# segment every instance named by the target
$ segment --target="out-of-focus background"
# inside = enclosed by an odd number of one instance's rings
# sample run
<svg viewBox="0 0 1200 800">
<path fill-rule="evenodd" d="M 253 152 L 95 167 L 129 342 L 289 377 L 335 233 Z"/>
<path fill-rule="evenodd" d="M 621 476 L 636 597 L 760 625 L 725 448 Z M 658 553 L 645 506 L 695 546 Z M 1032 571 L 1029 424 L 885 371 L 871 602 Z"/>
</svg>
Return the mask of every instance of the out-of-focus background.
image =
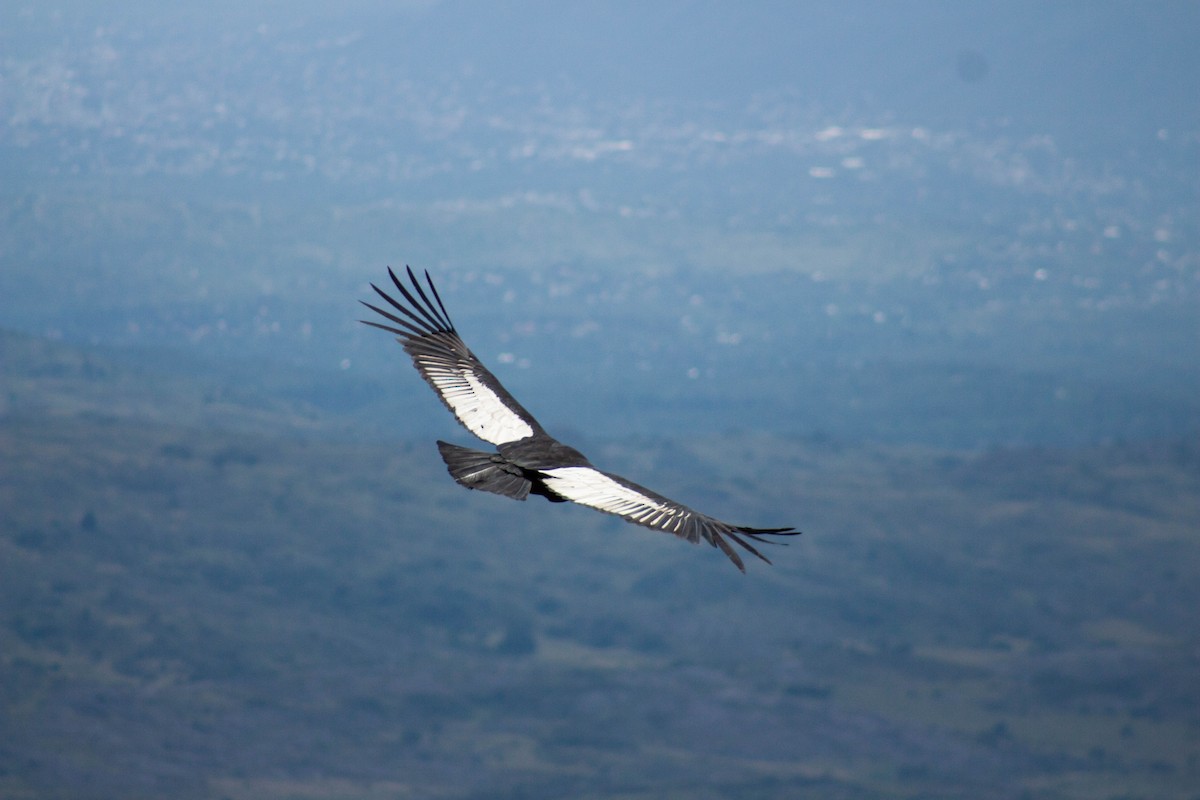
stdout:
<svg viewBox="0 0 1200 800">
<path fill-rule="evenodd" d="M 1193 3 L 379 3 L 16 3 L 0 7 L 0 795 L 20 797 L 1194 797 L 1200 776 L 1200 442 L 1200 7 Z M 466 341 L 548 429 L 605 467 L 726 520 L 806 531 L 742 577 L 718 554 L 582 509 L 466 493 L 445 475 L 433 439 L 470 443 L 387 335 L 358 324 L 372 283 L 403 264 L 429 270 Z"/>
</svg>

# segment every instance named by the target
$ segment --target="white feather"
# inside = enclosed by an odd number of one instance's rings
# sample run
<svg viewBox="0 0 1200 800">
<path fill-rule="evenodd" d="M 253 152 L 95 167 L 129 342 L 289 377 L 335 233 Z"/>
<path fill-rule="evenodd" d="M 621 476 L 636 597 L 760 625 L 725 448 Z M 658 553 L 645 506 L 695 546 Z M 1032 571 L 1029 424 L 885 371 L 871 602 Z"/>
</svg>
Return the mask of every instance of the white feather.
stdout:
<svg viewBox="0 0 1200 800">
<path fill-rule="evenodd" d="M 496 394 L 467 369 L 449 366 L 439 359 L 417 358 L 418 364 L 429 377 L 430 381 L 462 424 L 481 439 L 496 445 L 517 441 L 532 435 L 533 430 L 529 423 L 506 406 Z"/>
<path fill-rule="evenodd" d="M 553 491 L 570 500 L 589 507 L 644 522 L 653 517 L 652 525 L 658 526 L 661 520 L 679 517 L 687 514 L 685 510 L 662 503 L 639 492 L 590 467 L 560 467 L 542 471 L 553 480 L 547 484 Z"/>
</svg>

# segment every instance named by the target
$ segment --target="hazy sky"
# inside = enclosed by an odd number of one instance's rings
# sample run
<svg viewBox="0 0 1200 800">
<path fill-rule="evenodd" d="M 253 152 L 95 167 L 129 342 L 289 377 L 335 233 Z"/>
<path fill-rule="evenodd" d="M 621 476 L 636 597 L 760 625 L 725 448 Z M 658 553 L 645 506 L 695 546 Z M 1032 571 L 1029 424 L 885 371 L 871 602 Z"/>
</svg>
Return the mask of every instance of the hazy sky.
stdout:
<svg viewBox="0 0 1200 800">
<path fill-rule="evenodd" d="M 328 6 L 324 3 L 228 2 L 163 6 L 151 3 L 7 4 L 0 21 L 11 32 L 4 48 L 16 55 L 55 41 L 55 31 L 132 28 L 211 41 L 220 48 L 230 32 L 263 26 L 282 31 L 313 24 L 333 38 L 355 35 L 354 58 L 391 64 L 400 76 L 462 79 L 526 85 L 564 81 L 588 96 L 624 95 L 698 102 L 740 102 L 756 92 L 786 89 L 821 107 L 883 110 L 940 124 L 961 124 L 976 118 L 1010 118 L 1015 124 L 1057 133 L 1110 135 L 1200 124 L 1200 53 L 1193 44 L 1200 27 L 1200 4 L 1192 2 L 906 2 L 761 2 L 741 4 L 688 0 L 654 2 L 488 2 L 464 1 L 388 3 L 371 1 Z"/>
</svg>

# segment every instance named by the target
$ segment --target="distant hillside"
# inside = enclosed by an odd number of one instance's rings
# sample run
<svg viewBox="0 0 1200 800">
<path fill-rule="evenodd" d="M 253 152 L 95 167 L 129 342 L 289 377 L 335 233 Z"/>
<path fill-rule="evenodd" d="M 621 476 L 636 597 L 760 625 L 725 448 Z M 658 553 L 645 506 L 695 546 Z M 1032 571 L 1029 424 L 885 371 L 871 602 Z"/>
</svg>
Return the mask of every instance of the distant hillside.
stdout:
<svg viewBox="0 0 1200 800">
<path fill-rule="evenodd" d="M 443 472 L 429 437 L 364 441 L 319 418 L 306 433 L 256 422 L 297 411 L 227 400 L 220 415 L 204 416 L 200 387 L 148 370 L 134 379 L 92 351 L 6 337 L 0 445 L 0 790 L 5 797 L 495 797 L 499 796 L 880 797 L 940 796 L 1086 798 L 1108 796 L 1191 797 L 1200 757 L 1194 610 L 1200 603 L 1200 452 L 1191 440 L 1129 443 L 1081 450 L 1009 449 L 981 453 L 862 445 L 758 434 L 633 437 L 589 442 L 592 459 L 723 516 L 756 524 L 797 524 L 806 534 L 742 577 L 718 554 L 578 508 L 512 502 L 459 489 Z"/>
</svg>

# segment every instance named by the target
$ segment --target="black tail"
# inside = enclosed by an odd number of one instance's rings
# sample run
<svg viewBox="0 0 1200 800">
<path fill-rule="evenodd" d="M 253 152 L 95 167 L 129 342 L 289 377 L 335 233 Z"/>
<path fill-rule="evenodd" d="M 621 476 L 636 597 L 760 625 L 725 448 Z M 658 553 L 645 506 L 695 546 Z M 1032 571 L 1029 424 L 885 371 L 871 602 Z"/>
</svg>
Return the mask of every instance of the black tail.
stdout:
<svg viewBox="0 0 1200 800">
<path fill-rule="evenodd" d="M 524 477 L 520 469 L 506 460 L 498 453 L 490 453 L 466 448 L 438 441 L 437 446 L 450 474 L 459 484 L 468 488 L 495 493 L 518 500 L 525 500 L 530 493 L 531 481 Z"/>
</svg>

